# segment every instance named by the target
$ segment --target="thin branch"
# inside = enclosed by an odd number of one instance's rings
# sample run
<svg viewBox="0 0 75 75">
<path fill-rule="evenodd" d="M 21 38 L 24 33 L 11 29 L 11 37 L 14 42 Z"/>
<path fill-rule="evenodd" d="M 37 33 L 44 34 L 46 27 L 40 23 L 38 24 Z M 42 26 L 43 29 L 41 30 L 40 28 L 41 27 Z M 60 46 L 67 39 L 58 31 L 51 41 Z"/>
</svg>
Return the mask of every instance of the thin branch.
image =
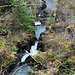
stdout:
<svg viewBox="0 0 75 75">
<path fill-rule="evenodd" d="M 16 5 L 12 4 L 10 5 L 6 5 L 0 6 L 0 8 L 9 7 L 14 7 L 23 6 L 27 5 L 25 6 L 36 6 L 36 4 L 27 4 L 23 3 L 25 4 Z"/>
</svg>

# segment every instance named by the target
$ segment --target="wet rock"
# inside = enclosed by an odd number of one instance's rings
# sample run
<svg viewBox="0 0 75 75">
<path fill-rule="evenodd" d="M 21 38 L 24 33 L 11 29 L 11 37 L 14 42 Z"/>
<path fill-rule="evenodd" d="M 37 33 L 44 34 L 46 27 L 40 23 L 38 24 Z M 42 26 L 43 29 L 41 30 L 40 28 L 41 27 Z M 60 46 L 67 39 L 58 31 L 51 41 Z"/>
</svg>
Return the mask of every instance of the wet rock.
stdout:
<svg viewBox="0 0 75 75">
<path fill-rule="evenodd" d="M 75 24 L 70 24 L 70 25 L 66 27 L 66 34 L 68 34 L 68 36 L 71 36 L 69 37 L 67 37 L 73 40 L 74 42 L 75 36 Z"/>
<path fill-rule="evenodd" d="M 49 35 L 49 32 L 45 31 L 47 32 L 44 32 L 39 36 L 44 35 Z"/>
<path fill-rule="evenodd" d="M 27 39 L 24 39 L 17 43 L 17 47 L 19 48 L 18 53 L 23 52 L 25 52 L 26 49 L 29 53 L 30 51 L 31 46 L 35 44 L 36 38 L 33 34 L 29 39 L 25 38 Z M 27 37 L 27 36 L 26 35 L 26 37 Z"/>
<path fill-rule="evenodd" d="M 39 12 L 40 9 L 44 9 L 46 6 L 45 0 L 34 0 L 30 2 L 37 5 L 36 8 L 36 12 Z"/>
<path fill-rule="evenodd" d="M 71 33 L 75 33 L 75 24 L 70 24 L 67 28 L 66 26 L 66 31 L 67 29 L 68 33 L 73 34 Z"/>
<path fill-rule="evenodd" d="M 56 32 L 54 33 L 63 32 L 64 31 L 66 27 L 66 23 L 63 21 L 53 24 L 47 26 L 46 29 L 47 30 L 50 32 L 53 32 L 51 33 Z"/>
<path fill-rule="evenodd" d="M 48 25 L 46 28 L 46 30 L 50 31 L 51 30 L 51 26 L 53 25 Z"/>
<path fill-rule="evenodd" d="M 33 56 L 37 61 L 42 63 L 46 65 L 48 60 L 49 62 L 50 60 L 54 55 L 51 51 L 51 50 L 47 52 L 43 52 Z M 53 60 L 54 60 L 54 59 L 53 58 Z"/>
</svg>

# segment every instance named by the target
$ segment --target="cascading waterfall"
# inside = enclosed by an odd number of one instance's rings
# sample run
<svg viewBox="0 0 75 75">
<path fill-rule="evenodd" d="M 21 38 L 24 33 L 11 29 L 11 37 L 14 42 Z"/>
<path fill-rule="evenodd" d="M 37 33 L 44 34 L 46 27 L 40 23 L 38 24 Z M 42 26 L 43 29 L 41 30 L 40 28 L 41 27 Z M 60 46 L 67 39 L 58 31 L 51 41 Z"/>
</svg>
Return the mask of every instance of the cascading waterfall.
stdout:
<svg viewBox="0 0 75 75">
<path fill-rule="evenodd" d="M 38 54 L 39 50 L 37 50 L 38 42 L 37 40 L 33 46 L 31 46 L 30 53 L 27 53 L 27 51 L 21 59 L 21 63 L 25 62 L 26 59 L 31 55 L 32 56 Z M 27 72 L 31 72 L 32 70 L 30 66 L 27 65 L 23 66 L 25 65 L 21 65 L 24 67 L 22 67 L 18 70 L 17 70 L 15 74 L 10 74 L 13 75 L 27 75 Z M 38 40 L 40 36 L 40 35 L 44 30 L 45 32 L 45 26 L 35 26 L 36 30 L 35 34 L 37 39 Z"/>
<path fill-rule="evenodd" d="M 32 46 L 30 50 L 30 53 L 27 53 L 27 51 L 23 57 L 22 56 L 21 62 L 25 62 L 26 59 L 29 55 L 33 55 L 32 56 L 37 54 L 39 51 L 37 50 L 38 40 L 37 42 L 36 40 L 35 45 Z"/>
<path fill-rule="evenodd" d="M 56 10 L 56 2 L 53 0 L 46 0 L 46 5 L 47 7 L 40 11 L 38 15 L 38 21 L 35 22 L 35 25 L 39 25 L 39 23 L 41 24 L 39 20 L 40 18 L 40 17 L 45 10 L 49 10 L 54 11 Z M 29 54 L 25 53 L 26 54 L 22 57 L 21 62 L 25 62 L 26 58 L 31 55 L 32 55 L 32 56 L 37 54 L 39 51 L 40 50 L 37 50 L 38 41 L 35 42 L 35 45 L 32 46 L 30 50 L 30 53 Z M 36 30 L 35 34 L 37 39 L 38 40 L 39 39 L 40 35 L 44 30 L 45 32 L 45 26 L 40 25 L 41 26 L 35 26 Z"/>
<path fill-rule="evenodd" d="M 45 10 L 49 10 L 54 11 L 56 10 L 55 5 L 56 7 L 56 2 L 55 4 L 54 0 L 46 0 L 46 5 L 47 7 L 39 12 L 38 16 L 38 21 L 35 22 L 36 27 L 35 25 L 36 31 L 35 33 L 37 40 L 33 46 L 31 46 L 30 53 L 27 53 L 27 51 L 21 59 L 21 63 L 25 62 L 26 59 L 31 55 L 32 56 L 38 54 L 39 50 L 37 50 L 38 43 L 38 39 L 39 39 L 41 33 L 45 31 L 45 26 L 42 26 L 40 21 L 39 20 L 40 20 L 40 16 L 42 16 L 42 14 Z M 16 72 L 15 74 L 10 74 L 13 75 L 27 75 L 27 72 L 31 72 L 30 67 L 31 66 L 26 65 L 25 66 L 21 68 L 17 71 Z M 38 26 L 39 25 L 41 26 Z"/>
<path fill-rule="evenodd" d="M 38 40 L 40 36 L 40 34 L 46 30 L 45 27 L 46 26 L 36 26 L 36 30 L 35 34 L 37 39 Z"/>
<path fill-rule="evenodd" d="M 31 55 L 32 56 L 38 54 L 39 50 L 37 50 L 38 41 L 36 41 L 34 45 L 31 47 L 30 52 L 31 53 L 27 53 L 27 51 L 23 57 L 22 57 L 21 61 L 22 63 L 25 62 L 26 58 L 27 58 Z M 35 29 L 36 27 L 36 32 L 35 33 L 37 40 L 39 39 L 40 35 L 44 30 L 45 32 L 45 26 L 36 26 Z"/>
<path fill-rule="evenodd" d="M 55 2 L 55 0 L 46 0 L 46 8 L 45 8 L 39 12 L 38 19 L 40 18 L 40 16 L 42 16 L 44 11 L 49 10 L 49 11 L 56 11 L 56 5 L 57 3 Z M 57 2 L 58 0 L 56 0 Z"/>
</svg>

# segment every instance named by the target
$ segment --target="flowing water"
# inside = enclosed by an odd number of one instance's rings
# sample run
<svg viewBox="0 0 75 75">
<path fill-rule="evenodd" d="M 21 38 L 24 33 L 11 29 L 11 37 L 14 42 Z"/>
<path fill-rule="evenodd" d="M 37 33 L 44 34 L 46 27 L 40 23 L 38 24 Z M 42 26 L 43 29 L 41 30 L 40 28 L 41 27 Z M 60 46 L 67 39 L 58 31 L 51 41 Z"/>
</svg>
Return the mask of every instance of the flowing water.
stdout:
<svg viewBox="0 0 75 75">
<path fill-rule="evenodd" d="M 22 59 L 21 59 L 21 63 L 25 62 L 26 59 L 29 57 L 30 54 L 32 56 L 38 54 L 39 50 L 37 50 L 38 41 L 35 42 L 35 44 L 33 46 L 31 46 L 30 53 L 27 53 L 27 52 L 24 54 L 24 56 L 22 57 Z M 20 69 L 18 69 L 14 75 L 27 75 L 28 72 L 31 72 L 32 70 L 30 66 L 26 65 L 22 67 Z M 35 28 L 36 28 L 36 32 L 35 33 L 37 40 L 39 39 L 40 35 L 42 32 L 45 31 L 45 26 L 36 26 Z M 13 74 L 12 75 L 13 75 Z"/>
<path fill-rule="evenodd" d="M 56 11 L 56 2 L 54 2 L 58 0 L 46 0 L 46 4 L 47 8 L 46 7 L 47 10 Z"/>
<path fill-rule="evenodd" d="M 45 26 L 40 25 L 40 26 L 35 26 L 36 29 L 35 35 L 36 35 L 37 40 L 33 46 L 31 46 L 30 53 L 28 53 L 26 52 L 23 57 L 21 58 L 21 61 L 22 63 L 25 62 L 26 59 L 29 57 L 30 54 L 32 56 L 38 54 L 39 50 L 37 50 L 38 40 L 39 39 L 41 33 L 45 31 Z M 13 74 L 13 73 L 11 75 L 27 75 L 27 72 L 31 72 L 32 71 L 31 67 L 27 65 L 24 65 L 21 68 L 16 71 L 16 73 Z M 55 11 L 55 3 L 54 0 L 46 0 L 46 5 L 47 7 L 45 9 L 41 10 L 41 12 L 38 13 L 40 13 L 43 12 L 44 10 L 51 10 L 51 11 Z M 38 15 L 39 18 L 41 16 L 41 14 Z M 37 24 L 37 21 L 36 21 Z M 40 16 L 39 15 L 40 15 Z M 39 21 L 40 22 L 40 21 Z"/>
<path fill-rule="evenodd" d="M 38 20 L 39 18 L 39 17 L 43 15 L 43 12 L 47 10 L 52 11 L 56 11 L 56 7 L 57 3 L 58 0 L 46 0 L 46 8 L 44 8 L 44 9 L 40 11 L 38 17 L 39 15 Z"/>
<path fill-rule="evenodd" d="M 28 75 L 28 72 L 33 72 L 31 67 L 26 64 L 25 64 L 21 66 L 20 69 L 19 68 L 15 74 L 14 73 L 11 75 Z M 15 71 L 14 70 L 14 72 L 15 72 Z"/>
</svg>

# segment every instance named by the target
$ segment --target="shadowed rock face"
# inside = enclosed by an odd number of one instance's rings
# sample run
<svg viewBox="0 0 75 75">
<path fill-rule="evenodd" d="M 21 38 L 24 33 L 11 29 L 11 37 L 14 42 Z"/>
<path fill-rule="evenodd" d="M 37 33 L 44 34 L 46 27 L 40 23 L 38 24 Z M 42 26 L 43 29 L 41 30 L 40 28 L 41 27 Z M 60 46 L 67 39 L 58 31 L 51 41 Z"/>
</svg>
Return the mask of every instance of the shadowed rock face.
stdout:
<svg viewBox="0 0 75 75">
<path fill-rule="evenodd" d="M 36 9 L 37 14 L 40 10 L 45 8 L 46 7 L 46 3 L 45 0 L 31 0 L 29 1 L 33 4 L 34 4 L 38 5 L 36 7 Z"/>
</svg>

